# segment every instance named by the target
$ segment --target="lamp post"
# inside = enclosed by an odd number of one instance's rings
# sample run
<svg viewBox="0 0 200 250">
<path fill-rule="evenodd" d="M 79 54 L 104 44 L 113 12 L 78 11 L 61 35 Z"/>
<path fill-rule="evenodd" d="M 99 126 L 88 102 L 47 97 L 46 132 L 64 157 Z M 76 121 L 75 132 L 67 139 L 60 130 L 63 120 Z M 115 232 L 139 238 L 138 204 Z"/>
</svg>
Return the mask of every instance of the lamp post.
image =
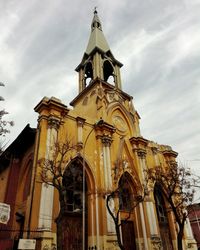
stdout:
<svg viewBox="0 0 200 250">
<path fill-rule="evenodd" d="M 88 140 L 91 134 L 94 130 L 96 127 L 97 126 L 102 125 L 104 123 L 103 119 L 99 118 L 101 119 L 99 120 L 95 123 L 90 131 L 87 136 L 83 145 L 83 214 L 82 218 L 83 228 L 83 250 L 85 250 L 85 223 L 86 225 L 85 220 L 85 209 L 86 211 L 85 204 L 86 206 L 85 201 L 85 191 L 86 187 L 85 178 L 86 177 L 85 170 L 85 151 Z"/>
</svg>

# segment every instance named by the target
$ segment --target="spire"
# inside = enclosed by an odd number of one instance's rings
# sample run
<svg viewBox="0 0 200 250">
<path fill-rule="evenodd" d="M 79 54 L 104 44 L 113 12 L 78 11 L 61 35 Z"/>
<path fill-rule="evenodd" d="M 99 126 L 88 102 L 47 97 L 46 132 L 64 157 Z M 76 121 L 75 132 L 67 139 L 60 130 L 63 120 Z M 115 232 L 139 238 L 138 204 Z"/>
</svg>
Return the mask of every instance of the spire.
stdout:
<svg viewBox="0 0 200 250">
<path fill-rule="evenodd" d="M 96 7 L 95 7 L 93 20 L 92 21 L 91 28 L 91 32 L 89 40 L 86 51 L 86 55 L 87 53 L 88 55 L 96 48 L 97 48 L 103 51 L 101 52 L 106 52 L 110 50 L 109 46 L 106 40 L 102 30 L 102 26 L 99 17 L 98 18 Z"/>
<path fill-rule="evenodd" d="M 121 84 L 120 69 L 122 65 L 119 61 L 115 59 L 110 49 L 102 30 L 102 25 L 98 16 L 97 11 L 95 6 L 94 15 L 91 25 L 91 32 L 86 50 L 83 56 L 81 63 L 77 66 L 76 70 L 79 74 L 79 93 L 83 91 L 94 79 L 99 78 L 104 81 L 113 84 L 117 88 L 121 89 Z"/>
<path fill-rule="evenodd" d="M 98 7 L 95 7 L 94 11 L 94 15 L 91 26 L 91 28 L 93 31 L 95 27 L 100 29 L 101 31 L 102 29 L 102 28 L 100 20 L 97 14 L 97 10 L 95 9 Z"/>
</svg>

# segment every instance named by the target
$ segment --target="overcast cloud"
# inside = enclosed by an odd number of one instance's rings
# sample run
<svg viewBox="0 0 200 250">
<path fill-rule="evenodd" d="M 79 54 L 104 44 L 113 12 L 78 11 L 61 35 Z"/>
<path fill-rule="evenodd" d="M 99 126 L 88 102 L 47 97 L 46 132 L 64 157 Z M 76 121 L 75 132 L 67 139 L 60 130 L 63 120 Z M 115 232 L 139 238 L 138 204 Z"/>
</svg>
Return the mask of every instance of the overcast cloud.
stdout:
<svg viewBox="0 0 200 250">
<path fill-rule="evenodd" d="M 34 0 L 30 1 L 24 0 L 0 0 L 1 13 L 0 18 L 0 80 L 6 84 L 6 88 L 1 88 L 1 94 L 6 100 L 2 105 L 10 113 L 9 117 L 15 121 L 15 126 L 7 138 L 11 142 L 29 122 L 33 128 L 37 123 L 37 114 L 34 113 L 33 109 L 43 96 L 56 96 L 68 105 L 78 92 L 78 77 L 74 69 L 80 63 L 88 41 L 94 6 L 98 6 L 98 13 L 103 25 L 103 30 L 114 56 L 123 63 L 122 73 L 123 90 L 133 96 L 134 104 L 141 117 L 141 130 L 144 137 L 162 144 L 171 145 L 175 151 L 179 152 L 179 160 L 197 170 L 200 163 L 200 32 L 200 0 L 115 0 L 111 1 L 105 0 L 76 0 L 72 1 L 66 0 Z"/>
</svg>

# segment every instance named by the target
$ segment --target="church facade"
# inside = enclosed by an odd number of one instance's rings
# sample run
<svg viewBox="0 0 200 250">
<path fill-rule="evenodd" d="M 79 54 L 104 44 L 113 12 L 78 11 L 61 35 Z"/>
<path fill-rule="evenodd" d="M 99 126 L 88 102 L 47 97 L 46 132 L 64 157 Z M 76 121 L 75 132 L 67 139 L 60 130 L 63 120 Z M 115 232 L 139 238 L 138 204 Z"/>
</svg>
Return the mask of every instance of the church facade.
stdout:
<svg viewBox="0 0 200 250">
<path fill-rule="evenodd" d="M 0 175 L 1 179 L 0 202 L 10 204 L 11 208 L 10 219 L 6 225 L 0 223 L 0 249 L 17 249 L 18 239 L 34 239 L 35 249 L 57 249 L 57 243 L 61 249 L 75 250 L 82 249 L 118 249 L 115 225 L 106 205 L 108 195 L 119 186 L 120 180 L 125 179 L 124 194 L 121 195 L 120 200 L 113 199 L 110 205 L 114 215 L 116 203 L 119 204 L 119 218 L 120 222 L 127 221 L 120 227 L 121 239 L 126 250 L 133 249 L 177 249 L 176 237 L 177 233 L 177 226 L 171 212 L 166 213 L 166 204 L 159 189 L 155 188 L 140 202 L 131 210 L 127 209 L 130 201 L 142 196 L 142 191 L 145 184 L 145 169 L 160 166 L 167 167 L 167 165 L 176 162 L 177 153 L 169 146 L 158 144 L 142 137 L 139 124 L 140 117 L 133 104 L 131 96 L 123 91 L 120 73 L 121 63 L 115 58 L 110 49 L 102 30 L 102 25 L 95 10 L 91 26 L 91 32 L 87 48 L 80 63 L 76 69 L 79 75 L 79 94 L 69 103 L 73 108 L 68 107 L 55 97 L 48 98 L 44 97 L 34 109 L 38 114 L 38 129 L 32 129 L 28 125 L 2 155 L 0 161 Z M 44 180 L 41 172 L 44 171 L 39 163 L 41 159 L 54 160 L 54 149 L 57 144 L 62 145 L 69 141 L 76 145 L 68 154 L 67 159 L 63 162 L 61 186 L 65 187 L 63 193 L 66 206 L 61 217 L 59 212 L 62 206 L 60 198 L 61 191 Z M 187 249 L 189 243 L 191 249 L 196 249 L 192 233 L 189 222 L 185 226 L 184 241 L 184 248 Z"/>
</svg>

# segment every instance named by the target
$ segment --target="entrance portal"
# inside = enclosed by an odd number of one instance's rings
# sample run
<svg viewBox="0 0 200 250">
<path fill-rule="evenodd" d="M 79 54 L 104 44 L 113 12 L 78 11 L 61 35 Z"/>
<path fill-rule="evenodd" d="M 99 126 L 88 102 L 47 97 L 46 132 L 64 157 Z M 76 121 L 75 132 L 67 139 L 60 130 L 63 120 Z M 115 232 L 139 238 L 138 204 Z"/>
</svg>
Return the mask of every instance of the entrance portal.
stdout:
<svg viewBox="0 0 200 250">
<path fill-rule="evenodd" d="M 62 250 L 83 250 L 83 195 L 85 196 L 85 226 L 84 231 L 85 231 L 84 235 L 85 239 L 85 249 L 87 249 L 87 190 L 87 186 L 85 182 L 85 194 L 83 194 L 83 170 L 82 164 L 80 160 L 74 160 L 66 169 L 63 176 L 63 191 L 65 199 L 65 207 L 64 211 L 60 215 L 57 221 L 58 235 L 59 245 L 62 246 Z"/>
</svg>

